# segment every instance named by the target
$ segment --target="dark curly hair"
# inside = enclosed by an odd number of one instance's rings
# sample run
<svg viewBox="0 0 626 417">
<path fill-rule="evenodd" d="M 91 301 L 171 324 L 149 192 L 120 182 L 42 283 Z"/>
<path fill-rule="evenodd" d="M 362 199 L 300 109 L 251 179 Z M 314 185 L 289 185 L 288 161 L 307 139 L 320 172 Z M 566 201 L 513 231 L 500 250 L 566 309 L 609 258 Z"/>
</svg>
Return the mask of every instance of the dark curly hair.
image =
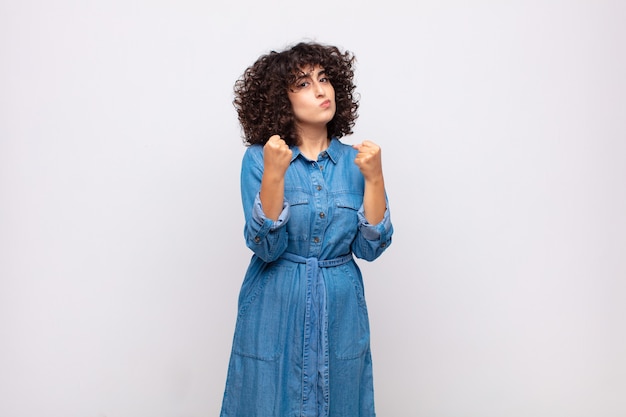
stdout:
<svg viewBox="0 0 626 417">
<path fill-rule="evenodd" d="M 358 96 L 354 94 L 355 86 L 353 82 L 355 57 L 350 51 L 341 52 L 337 47 L 310 42 L 301 42 L 281 52 L 272 51 L 259 57 L 255 63 L 247 69 L 234 85 L 235 97 L 233 103 L 237 111 L 243 135 L 243 141 L 246 146 L 254 144 L 265 144 L 270 137 L 277 134 L 290 146 L 297 145 L 299 140 L 296 128 L 295 118 L 287 92 L 295 83 L 305 67 L 318 65 L 324 68 L 331 84 L 335 91 L 336 112 L 333 118 L 327 125 L 328 137 L 340 138 L 351 133 L 358 115 Z"/>
</svg>

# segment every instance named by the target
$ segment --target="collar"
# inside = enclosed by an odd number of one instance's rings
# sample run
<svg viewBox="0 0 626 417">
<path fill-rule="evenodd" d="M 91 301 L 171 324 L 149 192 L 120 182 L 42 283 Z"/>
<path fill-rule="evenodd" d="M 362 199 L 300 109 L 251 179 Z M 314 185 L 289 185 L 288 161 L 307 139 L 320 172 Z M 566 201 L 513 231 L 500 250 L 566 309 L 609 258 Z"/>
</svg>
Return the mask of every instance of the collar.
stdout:
<svg viewBox="0 0 626 417">
<path fill-rule="evenodd" d="M 328 155 L 330 159 L 335 165 L 340 158 L 343 151 L 341 144 L 339 140 L 333 137 L 330 142 L 328 148 L 321 153 L 325 152 Z M 292 154 L 291 163 L 301 154 L 299 149 L 296 145 L 292 147 Z"/>
</svg>

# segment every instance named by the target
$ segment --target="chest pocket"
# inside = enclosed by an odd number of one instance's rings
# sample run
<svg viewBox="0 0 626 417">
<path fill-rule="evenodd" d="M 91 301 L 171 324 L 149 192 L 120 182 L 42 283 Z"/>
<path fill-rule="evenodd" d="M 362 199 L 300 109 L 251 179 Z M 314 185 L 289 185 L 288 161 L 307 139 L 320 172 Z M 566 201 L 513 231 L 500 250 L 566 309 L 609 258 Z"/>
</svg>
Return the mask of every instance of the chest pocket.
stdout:
<svg viewBox="0 0 626 417">
<path fill-rule="evenodd" d="M 297 240 L 306 241 L 309 237 L 311 212 L 310 204 L 309 200 L 311 196 L 299 190 L 293 191 L 285 189 L 285 197 L 290 206 L 290 218 L 287 224 L 287 228 L 288 238 L 291 240 Z"/>
<path fill-rule="evenodd" d="M 361 207 L 362 203 L 362 196 L 357 194 L 349 193 L 338 193 L 334 195 L 335 205 L 340 209 L 349 209 L 357 211 Z"/>
<path fill-rule="evenodd" d="M 338 193 L 333 196 L 334 204 L 334 212 L 332 225 L 333 233 L 336 237 L 338 241 L 342 241 L 346 244 L 349 244 L 353 239 L 356 234 L 358 225 L 358 218 L 357 214 L 362 205 L 362 195 L 350 193 Z"/>
</svg>

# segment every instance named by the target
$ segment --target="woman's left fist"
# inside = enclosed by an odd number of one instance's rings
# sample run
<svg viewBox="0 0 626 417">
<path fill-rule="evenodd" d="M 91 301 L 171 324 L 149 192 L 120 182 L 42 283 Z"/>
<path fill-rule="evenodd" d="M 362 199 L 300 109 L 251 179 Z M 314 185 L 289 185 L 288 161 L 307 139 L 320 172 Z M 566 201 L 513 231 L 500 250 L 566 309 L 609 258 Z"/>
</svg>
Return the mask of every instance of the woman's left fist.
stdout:
<svg viewBox="0 0 626 417">
<path fill-rule="evenodd" d="M 374 181 L 382 178 L 382 171 L 381 148 L 373 142 L 366 140 L 359 144 L 352 145 L 358 152 L 354 162 L 358 166 L 366 181 Z"/>
</svg>

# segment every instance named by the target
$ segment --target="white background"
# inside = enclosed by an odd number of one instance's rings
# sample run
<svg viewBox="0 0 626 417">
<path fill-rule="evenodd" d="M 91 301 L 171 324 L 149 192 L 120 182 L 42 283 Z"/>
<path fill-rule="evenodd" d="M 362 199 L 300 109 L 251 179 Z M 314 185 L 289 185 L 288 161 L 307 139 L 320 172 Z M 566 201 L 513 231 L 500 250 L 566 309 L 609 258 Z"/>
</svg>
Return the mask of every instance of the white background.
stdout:
<svg viewBox="0 0 626 417">
<path fill-rule="evenodd" d="M 237 0 L 231 2 L 134 0 L 85 1 L 3 0 L 0 4 L 0 416 L 7 417 L 206 417 L 219 413 L 235 319 L 237 294 L 251 253 L 244 246 L 238 178 L 243 147 L 232 101 L 233 82 L 259 55 L 306 39 L 335 44 L 356 54 L 360 117 L 350 143 L 370 139 L 381 144 L 395 232 L 393 245 L 376 263 L 362 263 L 371 322 L 378 416 L 461 417 L 624 417 L 626 406 L 626 5 L 619 1 L 500 1 L 268 2 Z"/>
</svg>

